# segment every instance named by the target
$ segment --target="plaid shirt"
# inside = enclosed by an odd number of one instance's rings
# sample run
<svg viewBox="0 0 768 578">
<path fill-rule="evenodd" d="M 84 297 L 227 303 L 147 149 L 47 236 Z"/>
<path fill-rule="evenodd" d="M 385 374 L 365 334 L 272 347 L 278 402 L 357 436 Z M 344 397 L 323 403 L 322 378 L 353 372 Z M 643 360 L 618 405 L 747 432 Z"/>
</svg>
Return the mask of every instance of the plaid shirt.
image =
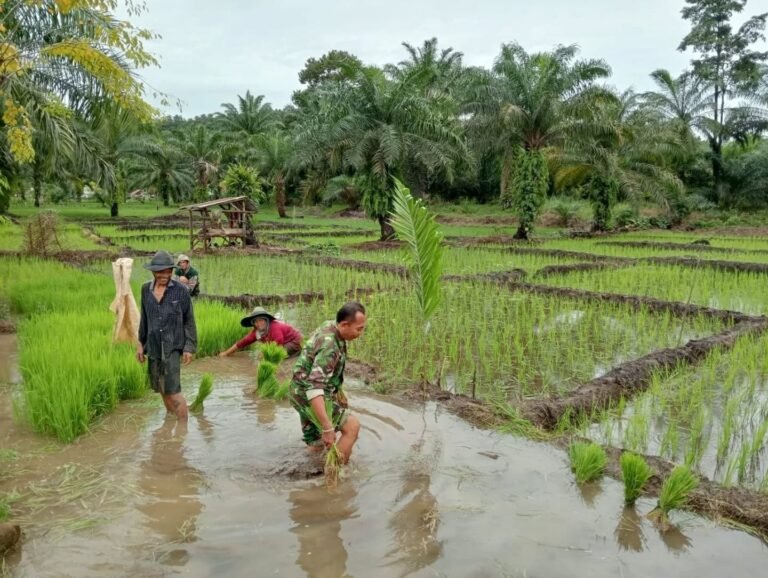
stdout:
<svg viewBox="0 0 768 578">
<path fill-rule="evenodd" d="M 173 351 L 180 351 L 194 353 L 197 348 L 197 333 L 193 309 L 189 292 L 180 282 L 170 281 L 161 300 L 158 302 L 153 295 L 154 281 L 143 284 L 141 292 L 141 316 L 139 330 L 139 340 L 147 357 L 164 359 Z"/>
</svg>

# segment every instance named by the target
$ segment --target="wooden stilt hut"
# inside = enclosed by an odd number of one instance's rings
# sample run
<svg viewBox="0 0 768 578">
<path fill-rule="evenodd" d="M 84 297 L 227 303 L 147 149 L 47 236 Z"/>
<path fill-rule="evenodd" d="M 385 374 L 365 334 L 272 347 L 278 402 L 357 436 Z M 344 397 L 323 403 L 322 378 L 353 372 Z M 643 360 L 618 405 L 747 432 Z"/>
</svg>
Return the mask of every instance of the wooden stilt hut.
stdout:
<svg viewBox="0 0 768 578">
<path fill-rule="evenodd" d="M 187 211 L 189 215 L 190 239 L 190 252 L 201 246 L 205 253 L 214 244 L 214 240 L 220 239 L 225 246 L 237 246 L 256 245 L 255 233 L 251 224 L 251 215 L 257 212 L 259 206 L 246 196 L 238 196 L 218 199 L 181 207 L 179 211 Z"/>
</svg>

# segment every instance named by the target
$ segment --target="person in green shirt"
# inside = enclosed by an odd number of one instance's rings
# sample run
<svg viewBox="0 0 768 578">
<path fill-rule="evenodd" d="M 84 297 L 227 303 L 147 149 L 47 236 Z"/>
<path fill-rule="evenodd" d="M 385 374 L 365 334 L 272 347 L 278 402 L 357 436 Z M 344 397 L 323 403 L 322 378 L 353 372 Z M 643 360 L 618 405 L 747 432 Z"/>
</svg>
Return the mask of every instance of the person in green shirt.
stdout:
<svg viewBox="0 0 768 578">
<path fill-rule="evenodd" d="M 199 275 L 197 270 L 191 266 L 189 257 L 184 254 L 180 254 L 177 259 L 177 266 L 174 271 L 174 279 L 182 284 L 190 292 L 190 296 L 194 297 L 199 294 Z"/>
<path fill-rule="evenodd" d="M 347 400 L 342 390 L 347 351 L 347 342 L 354 340 L 362 335 L 366 326 L 366 315 L 364 306 L 357 302 L 347 302 L 337 313 L 335 322 L 327 321 L 308 339 L 295 365 L 290 390 L 291 403 L 300 416 L 303 439 L 308 446 L 331 447 L 335 442 L 344 463 L 348 461 L 360 431 L 360 423 L 356 416 L 349 414 Z M 310 417 L 312 412 L 323 429 L 318 428 Z M 332 408 L 330 416 L 326 408 L 326 399 Z M 342 434 L 336 443 L 337 432 Z"/>
</svg>

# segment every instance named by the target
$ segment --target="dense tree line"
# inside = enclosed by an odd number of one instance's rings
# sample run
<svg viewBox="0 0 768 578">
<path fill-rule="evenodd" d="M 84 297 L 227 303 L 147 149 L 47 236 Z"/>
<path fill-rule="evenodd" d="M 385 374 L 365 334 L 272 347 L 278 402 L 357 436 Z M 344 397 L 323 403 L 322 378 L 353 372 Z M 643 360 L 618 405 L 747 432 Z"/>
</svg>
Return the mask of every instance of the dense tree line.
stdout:
<svg viewBox="0 0 768 578">
<path fill-rule="evenodd" d="M 587 198 L 593 207 L 593 228 L 608 228 L 617 201 L 656 202 L 673 223 L 693 208 L 711 206 L 743 209 L 768 206 L 768 143 L 763 138 L 768 125 L 768 53 L 755 49 L 765 37 L 766 13 L 750 17 L 736 29 L 732 18 L 746 8 L 746 0 L 686 0 L 682 15 L 692 26 L 678 48 L 691 54 L 691 68 L 677 75 L 662 69 L 650 73 L 657 89 L 649 92 L 617 91 L 608 85 L 612 70 L 604 60 L 581 59 L 573 45 L 533 54 L 514 42 L 504 44 L 490 68 L 465 66 L 462 53 L 430 39 L 419 46 L 404 44 L 404 60 L 381 67 L 366 64 L 354 55 L 337 49 L 307 61 L 298 75 L 302 88 L 293 94 L 291 104 L 279 111 L 250 91 L 209 114 L 190 119 L 175 117 L 152 119 L 132 72 L 153 62 L 140 45 L 150 33 L 120 24 L 111 14 L 116 1 L 5 0 L 0 18 L 0 81 L 2 116 L 0 127 L 0 211 L 6 209 L 9 195 L 58 198 L 78 197 L 87 184 L 116 215 L 129 192 L 143 190 L 166 203 L 206 199 L 224 194 L 248 194 L 258 201 L 273 198 L 280 217 L 286 216 L 286 204 L 343 202 L 380 222 L 382 239 L 395 234 L 388 221 L 396 179 L 404 182 L 419 197 L 499 202 L 519 218 L 517 237 L 527 238 L 548 195 Z M 35 55 L 50 59 L 52 65 L 29 66 Z"/>
</svg>

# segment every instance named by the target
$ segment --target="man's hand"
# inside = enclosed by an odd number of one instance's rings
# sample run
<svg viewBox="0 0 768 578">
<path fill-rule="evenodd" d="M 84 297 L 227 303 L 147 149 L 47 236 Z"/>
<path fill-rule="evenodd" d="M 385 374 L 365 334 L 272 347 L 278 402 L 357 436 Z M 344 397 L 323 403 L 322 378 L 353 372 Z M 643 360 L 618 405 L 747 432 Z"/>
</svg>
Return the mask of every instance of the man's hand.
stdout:
<svg viewBox="0 0 768 578">
<path fill-rule="evenodd" d="M 229 352 L 230 351 L 226 350 L 219 353 L 218 356 L 223 358 L 229 356 Z"/>
<path fill-rule="evenodd" d="M 322 440 L 324 444 L 327 448 L 331 447 L 336 441 L 336 433 L 332 425 L 330 427 L 324 429 L 329 429 L 332 431 L 322 432 Z"/>
<path fill-rule="evenodd" d="M 192 359 L 192 353 L 190 352 L 183 352 L 183 365 L 187 365 L 191 363 Z"/>
<path fill-rule="evenodd" d="M 137 347 L 136 356 L 137 361 L 140 363 L 144 363 L 145 359 L 146 359 L 144 354 L 143 345 L 139 344 Z"/>
</svg>

